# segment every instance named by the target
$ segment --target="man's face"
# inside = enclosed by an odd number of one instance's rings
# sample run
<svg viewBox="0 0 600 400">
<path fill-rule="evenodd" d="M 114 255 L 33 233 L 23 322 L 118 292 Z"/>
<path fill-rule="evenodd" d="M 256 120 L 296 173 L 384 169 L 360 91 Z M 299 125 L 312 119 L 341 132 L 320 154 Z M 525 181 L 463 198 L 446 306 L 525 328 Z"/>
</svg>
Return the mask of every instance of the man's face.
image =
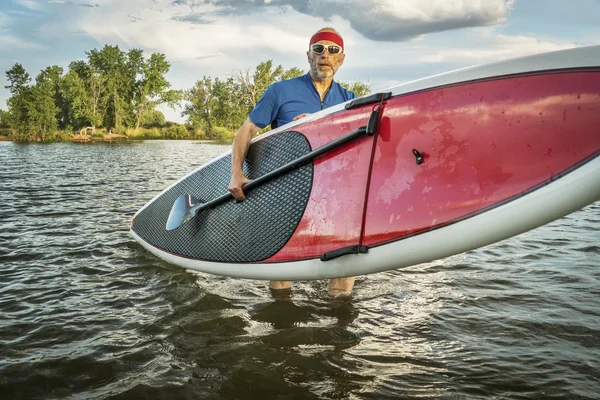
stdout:
<svg viewBox="0 0 600 400">
<path fill-rule="evenodd" d="M 320 80 L 325 80 L 333 77 L 342 64 L 345 58 L 345 54 L 341 52 L 337 54 L 330 54 L 326 48 L 322 54 L 318 54 L 309 49 L 307 53 L 311 72 Z M 316 42 L 325 46 L 332 45 L 337 45 L 334 42 L 325 40 Z"/>
</svg>

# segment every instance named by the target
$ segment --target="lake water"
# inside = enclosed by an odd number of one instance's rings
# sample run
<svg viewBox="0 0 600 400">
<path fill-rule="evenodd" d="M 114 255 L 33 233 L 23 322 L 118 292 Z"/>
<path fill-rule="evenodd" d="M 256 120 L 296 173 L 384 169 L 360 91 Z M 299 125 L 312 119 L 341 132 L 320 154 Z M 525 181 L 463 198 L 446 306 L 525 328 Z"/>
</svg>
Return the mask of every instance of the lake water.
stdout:
<svg viewBox="0 0 600 400">
<path fill-rule="evenodd" d="M 600 202 L 536 230 L 484 248 L 428 264 L 358 278 L 352 298 L 334 301 L 327 296 L 327 281 L 295 282 L 291 299 L 272 299 L 266 282 L 225 278 L 187 271 L 158 260 L 136 243 L 128 233 L 130 219 L 141 206 L 182 175 L 227 150 L 228 146 L 181 142 L 158 141 L 134 143 L 91 143 L 21 144 L 0 141 L 0 397 L 6 399 L 314 399 L 440 398 L 445 399 L 597 399 L 600 395 Z"/>
</svg>

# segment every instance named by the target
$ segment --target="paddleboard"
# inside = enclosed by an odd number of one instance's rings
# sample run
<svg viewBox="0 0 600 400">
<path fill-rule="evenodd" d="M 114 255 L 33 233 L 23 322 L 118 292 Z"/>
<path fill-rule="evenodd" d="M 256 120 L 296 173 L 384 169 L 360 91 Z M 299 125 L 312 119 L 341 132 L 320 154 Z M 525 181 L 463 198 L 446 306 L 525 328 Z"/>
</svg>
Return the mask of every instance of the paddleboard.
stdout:
<svg viewBox="0 0 600 400">
<path fill-rule="evenodd" d="M 231 157 L 230 151 L 184 176 L 142 207 L 132 219 L 130 233 L 143 247 L 161 259 L 181 267 L 219 275 L 251 279 L 282 280 L 319 279 L 367 274 L 428 262 L 497 242 L 547 223 L 600 200 L 600 46 L 591 46 L 525 57 L 492 64 L 467 68 L 414 81 L 316 113 L 253 139 L 244 166 L 245 175 L 259 183 L 246 191 L 247 199 L 238 203 L 227 195 Z"/>
</svg>

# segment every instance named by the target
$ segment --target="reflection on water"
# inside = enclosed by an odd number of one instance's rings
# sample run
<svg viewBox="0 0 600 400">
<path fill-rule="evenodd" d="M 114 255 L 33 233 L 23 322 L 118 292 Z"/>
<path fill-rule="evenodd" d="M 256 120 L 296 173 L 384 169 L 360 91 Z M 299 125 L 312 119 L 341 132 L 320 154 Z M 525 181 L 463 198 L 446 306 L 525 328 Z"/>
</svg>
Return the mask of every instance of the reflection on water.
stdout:
<svg viewBox="0 0 600 400">
<path fill-rule="evenodd" d="M 600 271 L 600 203 L 541 228 L 492 246 L 428 264 L 357 278 L 353 297 L 342 300 L 328 298 L 326 280 L 295 283 L 289 296 L 272 298 L 266 282 L 231 279 L 186 271 L 162 262 L 143 250 L 128 234 L 128 223 L 134 212 L 173 181 L 229 148 L 186 142 L 149 142 L 124 144 L 0 144 L 0 316 L 0 391 L 5 399 L 104 398 L 205 398 L 209 399 L 302 398 L 541 398 L 593 399 L 600 393 Z"/>
</svg>

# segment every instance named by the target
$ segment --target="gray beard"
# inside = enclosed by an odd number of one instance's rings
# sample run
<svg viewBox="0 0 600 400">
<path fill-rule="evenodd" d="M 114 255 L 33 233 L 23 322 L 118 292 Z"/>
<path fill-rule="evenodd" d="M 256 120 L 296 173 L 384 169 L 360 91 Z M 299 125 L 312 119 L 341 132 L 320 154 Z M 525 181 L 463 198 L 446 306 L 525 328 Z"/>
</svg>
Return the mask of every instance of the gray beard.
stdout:
<svg viewBox="0 0 600 400">
<path fill-rule="evenodd" d="M 319 70 L 316 65 L 315 67 L 311 66 L 311 72 L 320 80 L 325 80 L 330 78 L 334 76 L 334 72 L 333 70 L 329 71 L 319 71 Z"/>
</svg>

